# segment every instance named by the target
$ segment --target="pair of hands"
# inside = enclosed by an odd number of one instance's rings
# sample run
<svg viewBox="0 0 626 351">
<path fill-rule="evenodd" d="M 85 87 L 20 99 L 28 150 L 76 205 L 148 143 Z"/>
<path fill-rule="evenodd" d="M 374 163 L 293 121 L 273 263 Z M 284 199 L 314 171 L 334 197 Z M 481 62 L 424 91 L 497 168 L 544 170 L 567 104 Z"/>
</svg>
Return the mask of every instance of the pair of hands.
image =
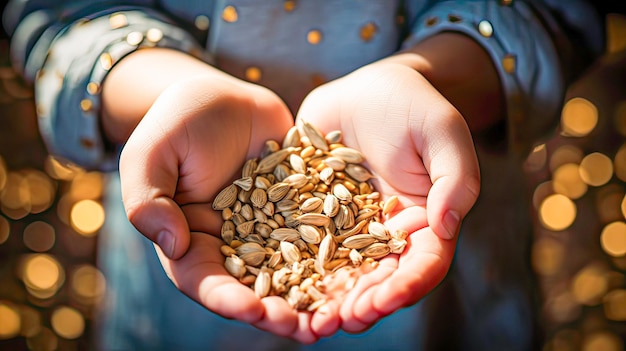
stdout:
<svg viewBox="0 0 626 351">
<path fill-rule="evenodd" d="M 296 117 L 296 124 L 306 119 L 324 132 L 342 130 L 344 144 L 362 151 L 367 158 L 367 167 L 377 175 L 376 187 L 384 197 L 398 195 L 402 209 L 385 223 L 391 229 L 406 229 L 410 233 L 407 246 L 402 255 L 391 255 L 383 259 L 377 269 L 361 277 L 354 288 L 340 301 L 331 301 L 313 313 L 295 311 L 280 297 L 257 298 L 253 291 L 224 270 L 220 237 L 221 215 L 210 207 L 214 196 L 238 175 L 245 159 L 257 156 L 266 139 L 281 140 L 295 121 L 287 108 L 274 93 L 264 88 L 223 75 L 185 79 L 166 89 L 158 98 L 130 136 L 121 155 L 120 168 L 123 199 L 129 219 L 141 233 L 153 241 L 165 272 L 181 291 L 208 309 L 224 317 L 251 324 L 258 328 L 305 343 L 310 343 L 343 329 L 348 332 L 361 332 L 394 311 L 417 302 L 444 278 L 452 261 L 460 222 L 474 204 L 479 192 L 479 171 L 471 135 L 462 116 L 424 77 L 410 67 L 391 61 L 379 61 L 317 88 L 305 99 Z"/>
</svg>

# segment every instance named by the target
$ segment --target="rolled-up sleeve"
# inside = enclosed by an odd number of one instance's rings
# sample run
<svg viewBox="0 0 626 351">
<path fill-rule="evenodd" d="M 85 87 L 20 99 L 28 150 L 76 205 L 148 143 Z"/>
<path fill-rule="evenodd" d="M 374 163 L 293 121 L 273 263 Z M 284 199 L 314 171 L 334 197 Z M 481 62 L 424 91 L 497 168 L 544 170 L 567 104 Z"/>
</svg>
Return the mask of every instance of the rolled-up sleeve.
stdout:
<svg viewBox="0 0 626 351">
<path fill-rule="evenodd" d="M 159 12 L 147 7 L 131 6 L 116 6 L 98 10 L 40 9 L 32 12 L 23 18 L 12 33 L 12 59 L 17 70 L 21 70 L 26 80 L 34 85 L 36 108 L 40 133 L 51 155 L 68 160 L 88 169 L 113 170 L 117 167 L 120 145 L 110 145 L 103 136 L 100 127 L 101 85 L 114 65 L 131 52 L 144 47 L 167 47 L 190 53 L 201 58 L 203 50 L 194 37 Z"/>
<path fill-rule="evenodd" d="M 491 57 L 498 72 L 504 93 L 507 113 L 507 124 L 509 145 L 519 151 L 528 149 L 530 143 L 548 135 L 555 128 L 568 84 L 569 72 L 559 43 L 573 41 L 563 33 L 554 31 L 549 24 L 557 22 L 543 4 L 515 0 L 490 1 L 441 1 L 424 11 L 415 23 L 404 45 L 409 46 L 441 32 L 448 31 L 461 32 L 471 37 L 484 47 Z M 601 22 L 589 12 L 586 25 L 597 29 Z M 601 46 L 597 45 L 587 49 L 595 50 L 594 54 L 599 55 Z M 567 4 L 575 11 L 579 1 L 572 1 Z M 589 40 L 598 42 L 603 40 L 598 36 Z"/>
</svg>

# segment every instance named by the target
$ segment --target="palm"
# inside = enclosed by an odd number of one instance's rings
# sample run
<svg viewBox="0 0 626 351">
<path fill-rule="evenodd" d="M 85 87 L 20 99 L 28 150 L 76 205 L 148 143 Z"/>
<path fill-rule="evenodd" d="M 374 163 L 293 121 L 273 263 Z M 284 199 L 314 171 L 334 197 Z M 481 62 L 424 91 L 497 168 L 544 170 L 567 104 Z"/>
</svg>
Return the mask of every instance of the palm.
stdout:
<svg viewBox="0 0 626 351">
<path fill-rule="evenodd" d="M 366 69 L 376 72 L 360 71 L 319 88 L 308 97 L 298 114 L 298 122 L 305 120 L 314 124 L 324 131 L 338 129 L 342 131 L 345 144 L 360 150 L 366 155 L 369 167 L 376 175 L 375 185 L 384 197 L 395 195 L 401 199 L 402 208 L 387 221 L 389 229 L 405 229 L 409 231 L 408 245 L 402 255 L 391 255 L 384 259 L 378 269 L 360 278 L 355 288 L 346 295 L 338 312 L 342 319 L 342 327 L 349 331 L 361 331 L 385 316 L 404 306 L 415 303 L 443 279 L 451 263 L 455 247 L 455 240 L 442 240 L 436 233 L 441 230 L 441 223 L 431 226 L 442 205 L 436 203 L 438 195 L 431 191 L 442 170 L 436 167 L 443 163 L 449 164 L 445 157 L 461 156 L 458 147 L 469 146 L 465 152 L 471 166 L 473 153 L 468 133 L 455 133 L 454 130 L 465 131 L 465 123 L 452 108 L 442 115 L 433 115 L 428 101 L 437 102 L 442 100 L 435 90 L 405 67 L 384 66 Z M 446 154 L 445 145 L 452 142 L 460 144 Z M 427 212 L 427 206 L 432 200 L 434 211 Z M 478 173 L 475 165 L 467 171 Z"/>
<path fill-rule="evenodd" d="M 227 83 L 221 84 L 218 98 L 213 98 L 213 85 L 206 87 L 201 83 L 162 95 L 139 125 L 125 146 L 120 165 L 124 203 L 131 221 L 144 235 L 157 242 L 161 231 L 167 230 L 175 234 L 176 240 L 175 248 L 166 255 L 162 247 L 156 246 L 157 252 L 166 273 L 180 290 L 210 310 L 222 316 L 243 321 L 280 335 L 288 335 L 305 343 L 316 339 L 310 330 L 306 316 L 298 315 L 284 300 L 277 298 L 258 299 L 252 290 L 230 275 L 224 268 L 224 258 L 219 249 L 223 242 L 218 237 L 222 220 L 219 213 L 212 209 L 212 200 L 223 187 L 237 177 L 246 158 L 257 153 L 266 139 L 280 139 L 293 124 L 293 119 L 286 108 L 276 96 L 261 88 L 246 86 L 244 91 L 237 82 L 230 91 Z"/>
</svg>

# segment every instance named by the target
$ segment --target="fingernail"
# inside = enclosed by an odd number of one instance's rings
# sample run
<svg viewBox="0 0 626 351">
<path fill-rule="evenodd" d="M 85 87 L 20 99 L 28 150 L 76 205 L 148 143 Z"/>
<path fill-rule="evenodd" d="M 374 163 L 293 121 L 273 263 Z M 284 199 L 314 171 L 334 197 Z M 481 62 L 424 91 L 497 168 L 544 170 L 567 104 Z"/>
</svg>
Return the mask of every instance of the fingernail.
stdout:
<svg viewBox="0 0 626 351">
<path fill-rule="evenodd" d="M 460 216 L 458 212 L 453 210 L 449 210 L 445 215 L 443 219 L 443 224 L 447 232 L 442 236 L 444 239 L 452 239 L 456 235 L 459 228 L 460 222 Z"/>
<path fill-rule="evenodd" d="M 159 232 L 156 239 L 159 246 L 168 257 L 172 257 L 174 252 L 174 246 L 175 241 L 174 237 L 171 232 L 167 231 L 168 230 L 164 230 L 160 232 Z"/>
</svg>

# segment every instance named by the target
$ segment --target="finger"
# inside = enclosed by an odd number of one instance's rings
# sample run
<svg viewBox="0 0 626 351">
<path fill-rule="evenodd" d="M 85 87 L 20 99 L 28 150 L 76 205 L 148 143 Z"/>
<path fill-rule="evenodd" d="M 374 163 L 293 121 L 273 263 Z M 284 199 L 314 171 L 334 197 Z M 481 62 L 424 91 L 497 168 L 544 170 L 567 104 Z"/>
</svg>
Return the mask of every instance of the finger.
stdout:
<svg viewBox="0 0 626 351">
<path fill-rule="evenodd" d="M 266 312 L 262 319 L 255 322 L 253 326 L 280 336 L 291 337 L 296 331 L 298 324 L 298 318 L 296 311 L 289 306 L 283 298 L 275 296 L 269 296 L 261 299 L 261 302 Z"/>
<path fill-rule="evenodd" d="M 432 186 L 429 192 L 427 201 L 428 221 L 431 228 L 438 236 L 444 239 L 451 239 L 457 235 L 462 220 L 474 204 L 477 199 L 480 187 L 480 174 L 472 138 L 466 123 L 463 119 L 451 106 L 445 107 L 440 112 L 430 111 L 431 115 L 427 116 L 423 124 L 423 129 L 419 134 L 423 135 L 423 141 L 417 142 L 416 147 L 420 152 L 431 179 Z M 419 140 L 416 136 L 413 140 Z"/>
<path fill-rule="evenodd" d="M 252 324 L 261 320 L 265 314 L 265 309 L 252 289 L 244 285 L 225 270 L 223 256 L 219 251 L 220 239 L 201 233 L 192 233 L 189 251 L 181 258 L 177 260 L 170 260 L 158 251 L 161 263 L 172 281 L 182 292 L 208 309 L 226 318 L 237 320 Z"/>
<path fill-rule="evenodd" d="M 339 302 L 331 299 L 317 309 L 313 314 L 311 320 L 311 330 L 317 335 L 321 337 L 329 336 L 335 334 L 341 325 L 341 320 L 339 314 Z"/>
<path fill-rule="evenodd" d="M 181 208 L 187 220 L 189 227 L 189 231 L 196 232 L 208 233 L 213 235 L 217 235 L 220 233 L 223 220 L 220 212 L 213 210 L 211 204 L 203 203 L 198 204 L 192 204 L 182 205 Z"/>
<path fill-rule="evenodd" d="M 130 221 L 141 233 L 161 247 L 164 253 L 171 258 L 179 258 L 185 253 L 189 245 L 189 232 L 187 223 L 182 211 L 172 199 L 177 182 L 177 162 L 173 154 L 163 150 L 160 146 L 148 146 L 138 141 L 143 140 L 140 131 L 133 135 L 139 140 L 135 141 L 130 140 L 122 153 L 120 160 L 120 173 L 122 196 L 126 212 Z"/>
</svg>

